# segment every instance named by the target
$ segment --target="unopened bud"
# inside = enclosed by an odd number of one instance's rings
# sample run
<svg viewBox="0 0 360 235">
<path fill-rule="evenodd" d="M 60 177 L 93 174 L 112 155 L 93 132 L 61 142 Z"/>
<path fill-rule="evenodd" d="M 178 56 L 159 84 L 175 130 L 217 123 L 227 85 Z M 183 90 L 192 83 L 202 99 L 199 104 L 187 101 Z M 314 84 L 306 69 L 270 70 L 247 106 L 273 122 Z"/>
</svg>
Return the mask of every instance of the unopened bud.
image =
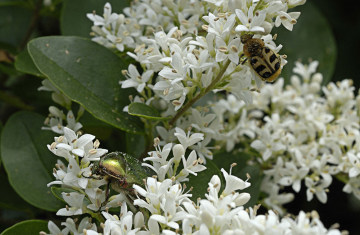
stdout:
<svg viewBox="0 0 360 235">
<path fill-rule="evenodd" d="M 218 175 L 215 175 L 211 178 L 210 183 L 214 185 L 214 187 L 217 191 L 218 192 L 219 192 L 221 185 L 221 181 Z"/>
<path fill-rule="evenodd" d="M 176 144 L 173 148 L 174 162 L 180 162 L 180 161 L 182 157 L 185 153 L 185 151 L 184 147 L 180 144 Z"/>
</svg>

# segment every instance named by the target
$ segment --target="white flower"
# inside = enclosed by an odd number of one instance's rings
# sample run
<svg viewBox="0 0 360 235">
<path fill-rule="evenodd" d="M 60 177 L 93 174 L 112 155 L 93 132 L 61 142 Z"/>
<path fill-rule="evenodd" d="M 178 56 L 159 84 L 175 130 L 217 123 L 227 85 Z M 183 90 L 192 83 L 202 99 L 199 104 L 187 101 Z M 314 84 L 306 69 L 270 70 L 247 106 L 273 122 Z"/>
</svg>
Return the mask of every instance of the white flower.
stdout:
<svg viewBox="0 0 360 235">
<path fill-rule="evenodd" d="M 223 196 L 226 196 L 237 190 L 242 190 L 250 186 L 251 184 L 250 182 L 244 181 L 237 177 L 232 175 L 231 174 L 232 166 L 230 169 L 229 175 L 222 167 L 221 172 L 223 173 L 226 184 L 224 191 L 222 193 Z"/>
<path fill-rule="evenodd" d="M 186 34 L 188 31 L 188 33 L 197 35 L 198 31 L 199 19 L 199 14 L 195 14 L 190 17 L 191 18 L 185 19 L 184 15 L 180 12 L 178 14 L 178 19 L 180 23 L 180 29 L 183 34 Z"/>
<path fill-rule="evenodd" d="M 179 229 L 179 224 L 177 223 L 176 222 L 185 218 L 187 214 L 185 211 L 176 211 L 175 200 L 175 194 L 165 192 L 165 202 L 162 206 L 162 210 L 164 211 L 164 216 L 160 215 L 154 215 L 154 214 L 149 218 L 158 221 L 159 223 L 164 224 L 174 229 Z"/>
<path fill-rule="evenodd" d="M 149 70 L 147 71 L 140 76 L 140 75 L 135 66 L 131 64 L 130 64 L 128 68 L 128 73 L 126 73 L 126 75 L 128 79 L 124 81 L 120 81 L 120 84 L 122 84 L 121 88 L 127 88 L 132 87 L 136 88 L 139 93 L 141 93 L 146 85 L 148 81 L 152 76 L 154 72 L 155 71 Z"/>
<path fill-rule="evenodd" d="M 185 78 L 187 74 L 187 69 L 190 65 L 184 63 L 182 58 L 181 57 L 180 53 L 177 52 L 172 55 L 172 57 L 171 64 L 172 68 L 168 67 L 164 67 L 159 73 L 159 75 L 163 77 L 168 78 L 171 82 L 173 84 L 184 79 L 186 79 Z"/>
<path fill-rule="evenodd" d="M 192 126 L 202 132 L 206 133 L 210 133 L 215 134 L 215 132 L 213 129 L 209 128 L 210 123 L 212 123 L 216 117 L 216 114 L 207 114 L 206 116 L 204 112 L 202 116 L 200 113 L 197 109 L 192 109 L 192 114 L 189 118 Z"/>
<path fill-rule="evenodd" d="M 296 22 L 296 18 L 297 20 L 300 15 L 300 12 L 294 12 L 288 13 L 281 11 L 279 11 L 278 14 L 279 14 L 276 19 L 275 22 L 275 26 L 278 27 L 282 24 L 284 25 L 284 27 L 290 31 L 292 31 L 293 27 L 293 26 Z"/>
<path fill-rule="evenodd" d="M 56 144 L 56 148 L 60 149 L 64 149 L 78 156 L 83 157 L 85 153 L 83 149 L 85 145 L 91 141 L 96 137 L 94 136 L 89 134 L 85 134 L 78 138 L 74 131 L 66 127 L 64 127 L 64 135 L 66 139 L 68 142 L 68 144 L 62 143 Z"/>
<path fill-rule="evenodd" d="M 205 170 L 206 168 L 205 166 L 201 165 L 202 161 L 199 161 L 197 158 L 196 152 L 194 149 L 190 154 L 187 160 L 186 158 L 186 161 L 184 155 L 182 155 L 183 164 L 184 168 L 180 173 L 180 176 L 186 176 L 189 174 L 192 174 L 196 176 L 198 174 L 195 172 L 199 172 Z M 178 181 L 182 181 L 184 177 L 180 177 Z"/>
<path fill-rule="evenodd" d="M 155 178 L 149 177 L 148 176 L 146 186 L 145 184 L 145 189 L 135 184 L 133 186 L 134 189 L 142 196 L 149 199 L 149 202 L 139 199 L 134 200 L 134 204 L 147 209 L 153 214 L 155 213 L 155 214 L 159 213 L 160 208 L 161 198 L 167 190 L 172 184 L 172 180 L 170 179 L 166 179 L 162 182 L 158 182 Z"/>
<path fill-rule="evenodd" d="M 70 229 L 71 233 L 75 235 L 82 235 L 85 233 L 84 231 L 85 229 L 87 235 L 98 235 L 97 231 L 97 227 L 95 223 L 90 223 L 91 221 L 92 220 L 88 217 L 84 217 L 77 226 L 75 223 L 75 221 L 70 218 L 69 218 L 65 220 L 67 221 L 60 224 L 63 225 Z"/>
<path fill-rule="evenodd" d="M 99 16 L 94 13 L 89 13 L 86 15 L 90 20 L 94 22 L 94 25 L 98 26 L 102 25 L 106 27 L 107 26 L 118 19 L 118 14 L 114 13 L 111 13 L 112 9 L 111 10 L 111 5 L 110 3 L 106 3 L 104 7 L 104 13 L 103 15 L 104 17 Z"/>
<path fill-rule="evenodd" d="M 302 167 L 298 169 L 293 162 L 287 162 L 285 163 L 286 169 L 286 174 L 291 176 L 285 176 L 281 178 L 278 182 L 280 184 L 286 186 L 292 185 L 292 187 L 295 192 L 299 192 L 301 188 L 301 180 L 305 178 L 309 171 L 309 168 L 307 167 Z M 281 157 L 278 158 L 281 159 Z"/>
<path fill-rule="evenodd" d="M 120 51 L 124 51 L 125 47 L 126 46 L 131 44 L 134 43 L 134 39 L 130 36 L 129 30 L 128 32 L 127 29 L 124 25 L 120 25 L 117 31 L 116 36 L 115 35 L 107 34 L 106 38 L 110 41 L 115 44 L 116 48 Z"/>
<path fill-rule="evenodd" d="M 248 11 L 248 16 L 246 16 L 242 10 L 238 9 L 235 10 L 235 12 L 240 21 L 241 21 L 242 25 L 238 25 L 235 29 L 236 32 L 244 32 L 242 31 L 258 33 L 261 32 L 265 32 L 265 29 L 261 26 L 264 21 L 266 17 L 266 13 L 264 11 L 260 11 L 258 16 L 253 17 L 253 10 L 254 12 L 253 6 L 251 6 Z"/>
<path fill-rule="evenodd" d="M 70 205 L 70 208 L 64 208 L 59 210 L 56 214 L 57 215 L 64 216 L 79 215 L 83 213 L 82 209 L 83 205 L 83 202 L 85 195 L 81 194 L 81 195 L 77 193 L 73 192 L 71 193 L 67 193 L 63 192 L 62 195 L 63 199 Z"/>
<path fill-rule="evenodd" d="M 305 179 L 305 184 L 307 188 L 308 188 L 306 192 L 308 201 L 312 200 L 314 194 L 316 195 L 319 201 L 325 204 L 327 201 L 327 196 L 326 192 L 329 185 L 330 185 L 331 181 L 327 181 L 323 180 L 322 179 L 317 182 L 313 181 L 311 178 L 307 177 Z"/>
<path fill-rule="evenodd" d="M 54 223 L 50 220 L 48 223 L 48 228 L 50 232 L 51 233 L 46 235 L 57 235 L 61 234 L 66 235 L 69 233 L 69 228 L 65 228 L 62 230 L 59 229 L 55 223 Z"/>
<path fill-rule="evenodd" d="M 232 62 L 237 65 L 239 62 L 239 54 L 241 51 L 240 42 L 240 38 L 237 38 L 233 39 L 226 45 L 225 41 L 220 37 L 217 36 L 215 39 L 217 50 L 218 48 L 216 55 L 216 62 L 220 62 L 225 60 L 227 57 Z"/>
<path fill-rule="evenodd" d="M 204 134 L 199 133 L 195 133 L 190 136 L 190 129 L 187 134 L 180 128 L 176 127 L 175 130 L 176 131 L 174 135 L 178 138 L 179 141 L 183 146 L 185 150 L 190 146 L 191 146 L 204 139 Z"/>
</svg>

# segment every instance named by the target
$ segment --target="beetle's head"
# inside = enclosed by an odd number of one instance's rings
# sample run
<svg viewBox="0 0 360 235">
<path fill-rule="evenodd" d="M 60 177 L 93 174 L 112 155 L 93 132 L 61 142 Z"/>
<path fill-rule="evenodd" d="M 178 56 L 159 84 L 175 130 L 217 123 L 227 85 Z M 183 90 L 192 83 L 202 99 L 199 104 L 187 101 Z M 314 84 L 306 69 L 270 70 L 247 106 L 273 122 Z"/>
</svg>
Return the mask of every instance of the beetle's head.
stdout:
<svg viewBox="0 0 360 235">
<path fill-rule="evenodd" d="M 91 168 L 91 171 L 92 175 L 97 175 L 101 174 L 100 169 L 100 165 L 99 167 L 100 161 L 96 161 Z"/>
<path fill-rule="evenodd" d="M 244 44 L 245 43 L 249 40 L 253 38 L 254 35 L 252 34 L 245 34 L 240 37 L 241 38 L 241 42 Z"/>
</svg>

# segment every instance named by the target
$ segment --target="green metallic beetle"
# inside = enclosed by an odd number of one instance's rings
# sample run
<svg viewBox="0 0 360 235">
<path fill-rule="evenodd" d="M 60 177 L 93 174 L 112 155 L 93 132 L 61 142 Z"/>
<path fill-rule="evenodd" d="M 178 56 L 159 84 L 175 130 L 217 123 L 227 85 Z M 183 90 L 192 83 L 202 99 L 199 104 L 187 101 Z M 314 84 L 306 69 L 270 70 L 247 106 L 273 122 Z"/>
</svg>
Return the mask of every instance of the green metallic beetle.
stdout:
<svg viewBox="0 0 360 235">
<path fill-rule="evenodd" d="M 91 169 L 92 175 L 86 178 L 100 179 L 104 179 L 108 182 L 106 192 L 106 199 L 102 206 L 107 204 L 109 198 L 110 184 L 115 191 L 125 194 L 132 202 L 136 197 L 133 187 L 134 184 L 144 187 L 144 182 L 143 180 L 156 174 L 154 171 L 147 167 L 142 166 L 140 161 L 133 157 L 128 154 L 120 152 L 114 152 L 103 156 L 99 161 L 95 162 Z"/>
</svg>

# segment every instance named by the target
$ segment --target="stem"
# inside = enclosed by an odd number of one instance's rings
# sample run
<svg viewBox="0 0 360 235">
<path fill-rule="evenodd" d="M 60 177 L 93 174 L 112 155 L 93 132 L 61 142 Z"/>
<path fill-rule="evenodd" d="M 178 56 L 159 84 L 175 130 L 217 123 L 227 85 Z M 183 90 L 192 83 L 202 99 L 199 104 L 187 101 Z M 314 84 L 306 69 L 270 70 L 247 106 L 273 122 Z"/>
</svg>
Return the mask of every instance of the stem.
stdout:
<svg viewBox="0 0 360 235">
<path fill-rule="evenodd" d="M 191 100 L 189 100 L 187 104 L 181 108 L 179 112 L 170 120 L 169 125 L 173 125 L 177 120 L 179 118 L 198 100 L 212 90 L 213 88 L 218 82 L 222 77 L 231 62 L 232 61 L 228 60 L 227 61 L 222 69 L 217 76 L 212 82 L 205 90 L 201 92 Z"/>
<path fill-rule="evenodd" d="M 36 6 L 35 11 L 34 9 L 33 17 L 32 17 L 30 25 L 22 42 L 20 45 L 20 48 L 21 50 L 25 48 L 29 39 L 31 36 L 34 29 L 37 24 L 39 17 L 39 12 L 42 4 L 42 0 L 38 0 Z"/>
</svg>

